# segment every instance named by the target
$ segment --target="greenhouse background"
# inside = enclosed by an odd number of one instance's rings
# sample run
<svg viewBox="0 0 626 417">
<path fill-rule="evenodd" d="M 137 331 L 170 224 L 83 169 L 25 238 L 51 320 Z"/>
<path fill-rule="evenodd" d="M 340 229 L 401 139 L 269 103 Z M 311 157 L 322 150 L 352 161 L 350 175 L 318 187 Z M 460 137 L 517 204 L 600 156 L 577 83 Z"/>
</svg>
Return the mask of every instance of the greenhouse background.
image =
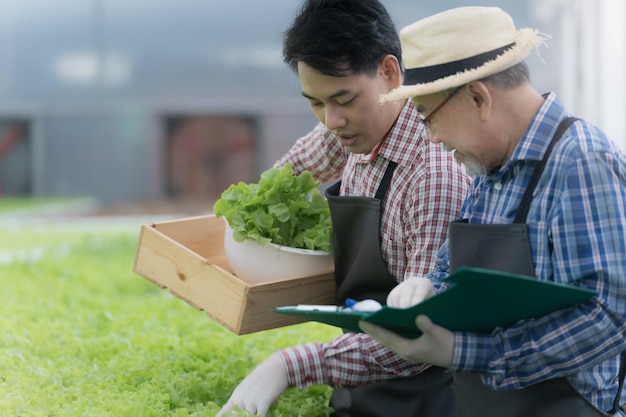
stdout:
<svg viewBox="0 0 626 417">
<path fill-rule="evenodd" d="M 306 101 L 301 98 L 298 79 L 281 60 L 281 36 L 300 3 L 292 0 L 181 0 L 57 0 L 53 4 L 39 0 L 7 1 L 0 11 L 0 196 L 86 196 L 104 205 L 127 201 L 170 199 L 212 201 L 232 182 L 254 180 L 301 135 L 316 123 Z M 535 84 L 540 91 L 554 90 L 573 113 L 588 119 L 603 128 L 621 146 L 626 148 L 626 69 L 625 34 L 626 6 L 622 0 L 503 0 L 418 2 L 414 0 L 383 0 L 399 28 L 428 15 L 452 7 L 477 4 L 500 6 L 514 17 L 518 27 L 532 26 L 552 36 L 548 46 L 529 58 Z"/>
<path fill-rule="evenodd" d="M 0 7 L 0 283 L 0 329 L 0 416 L 117 417 L 214 417 L 239 382 L 262 360 L 278 349 L 303 343 L 328 341 L 342 333 L 340 329 L 311 322 L 243 335 L 236 334 L 133 270 L 142 229 L 159 222 L 178 221 L 181 214 L 205 214 L 221 191 L 233 182 L 253 180 L 317 122 L 301 94 L 298 79 L 281 60 L 281 36 L 299 5 L 298 0 L 10 0 Z M 532 26 L 552 36 L 548 46 L 529 58 L 535 84 L 540 91 L 554 90 L 572 112 L 602 127 L 621 147 L 626 148 L 626 32 L 626 3 L 622 0 L 442 0 L 435 2 L 408 0 L 383 0 L 399 28 L 423 17 L 451 7 L 476 4 L 500 6 L 514 16 L 518 27 Z M 329 387 L 319 384 L 305 390 L 289 389 L 274 404 L 267 417 L 328 417 Z"/>
</svg>

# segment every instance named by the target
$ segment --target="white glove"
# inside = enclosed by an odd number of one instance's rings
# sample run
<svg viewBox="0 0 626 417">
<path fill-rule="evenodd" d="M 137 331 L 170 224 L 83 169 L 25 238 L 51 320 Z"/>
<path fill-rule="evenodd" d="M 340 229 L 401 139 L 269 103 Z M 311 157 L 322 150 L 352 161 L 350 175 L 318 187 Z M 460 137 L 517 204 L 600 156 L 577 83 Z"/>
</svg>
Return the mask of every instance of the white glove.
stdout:
<svg viewBox="0 0 626 417">
<path fill-rule="evenodd" d="M 256 367 L 235 389 L 228 401 L 215 417 L 220 417 L 225 413 L 233 410 L 233 406 L 237 405 L 241 410 L 245 410 L 254 415 L 258 414 L 264 417 L 272 403 L 288 388 L 287 371 L 285 366 L 279 354 L 275 353 L 269 357 Z"/>
<path fill-rule="evenodd" d="M 421 277 L 412 277 L 400 283 L 392 289 L 387 298 L 387 305 L 391 307 L 402 308 L 410 307 L 435 294 L 432 283 L 429 279 Z"/>
<path fill-rule="evenodd" d="M 373 299 L 365 299 L 354 304 L 350 309 L 354 311 L 367 312 L 374 312 L 379 310 L 383 307 L 379 302 Z"/>
</svg>

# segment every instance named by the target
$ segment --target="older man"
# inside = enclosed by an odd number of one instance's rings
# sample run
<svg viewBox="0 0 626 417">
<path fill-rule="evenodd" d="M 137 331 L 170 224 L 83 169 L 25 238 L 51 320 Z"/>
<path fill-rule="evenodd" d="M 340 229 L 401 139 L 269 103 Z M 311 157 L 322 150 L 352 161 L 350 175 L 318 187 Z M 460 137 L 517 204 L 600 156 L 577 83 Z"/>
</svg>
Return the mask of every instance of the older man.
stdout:
<svg viewBox="0 0 626 417">
<path fill-rule="evenodd" d="M 541 95 L 530 84 L 528 68 L 524 61 L 532 49 L 542 44 L 545 38 L 533 29 L 517 30 L 510 16 L 498 8 L 470 7 L 450 10 L 413 23 L 401 31 L 402 55 L 407 68 L 404 85 L 381 97 L 384 103 L 410 98 L 423 114 L 431 141 L 444 144 L 476 176 L 462 211 L 463 221 L 451 223 L 448 239 L 438 254 L 438 268 L 425 278 L 409 279 L 394 289 L 388 299 L 389 304 L 402 307 L 411 306 L 443 288 L 440 279 L 459 266 L 475 266 L 531 275 L 539 279 L 591 289 L 599 295 L 587 301 L 533 320 L 523 320 L 487 334 L 448 330 L 435 324 L 426 316 L 417 317 L 416 323 L 424 335 L 411 341 L 368 323 L 362 323 L 362 329 L 409 360 L 434 364 L 454 371 L 458 416 L 494 417 L 593 416 L 622 415 L 619 406 L 626 398 L 623 391 L 626 341 L 626 156 L 600 129 L 582 120 L 572 119 L 553 93 Z M 504 252 L 509 256 L 497 257 L 492 254 Z"/>
</svg>

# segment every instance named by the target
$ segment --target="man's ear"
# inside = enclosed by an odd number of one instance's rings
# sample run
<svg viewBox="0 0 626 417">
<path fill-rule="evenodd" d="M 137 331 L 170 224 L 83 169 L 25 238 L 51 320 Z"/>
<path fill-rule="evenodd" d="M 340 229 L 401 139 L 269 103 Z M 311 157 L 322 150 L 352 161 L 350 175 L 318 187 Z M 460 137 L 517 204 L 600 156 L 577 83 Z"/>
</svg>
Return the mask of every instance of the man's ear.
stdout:
<svg viewBox="0 0 626 417">
<path fill-rule="evenodd" d="M 379 72 L 383 77 L 390 85 L 390 89 L 396 88 L 402 85 L 402 75 L 400 67 L 398 60 L 394 55 L 388 54 L 381 61 L 379 67 Z"/>
<path fill-rule="evenodd" d="M 486 84 L 480 81 L 475 81 L 468 84 L 467 87 L 471 97 L 471 99 L 475 109 L 479 112 L 482 119 L 486 118 L 492 110 L 493 98 L 489 89 L 488 89 Z"/>
</svg>

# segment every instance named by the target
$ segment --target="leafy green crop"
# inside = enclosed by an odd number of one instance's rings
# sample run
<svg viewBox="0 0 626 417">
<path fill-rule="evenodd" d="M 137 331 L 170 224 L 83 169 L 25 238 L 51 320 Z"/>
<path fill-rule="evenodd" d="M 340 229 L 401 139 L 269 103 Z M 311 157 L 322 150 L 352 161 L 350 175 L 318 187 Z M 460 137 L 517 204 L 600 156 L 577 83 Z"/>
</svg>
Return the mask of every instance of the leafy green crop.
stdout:
<svg viewBox="0 0 626 417">
<path fill-rule="evenodd" d="M 214 204 L 214 212 L 217 217 L 223 216 L 234 231 L 233 239 L 240 242 L 246 239 L 251 239 L 262 245 L 272 242 L 279 245 L 332 252 L 332 227 L 328 203 L 318 188 L 318 183 L 307 170 L 298 175 L 294 175 L 290 163 L 281 168 L 276 167 L 263 172 L 258 183 L 247 184 L 242 182 L 232 185 L 222 193 L 221 198 Z"/>
<path fill-rule="evenodd" d="M 13 247 L 0 247 L 0 254 L 36 249 L 36 256 L 5 257 L 0 264 L 0 330 L 0 417 L 210 417 L 216 414 L 239 382 L 263 359 L 278 349 L 305 342 L 329 340 L 338 335 L 337 329 L 314 323 L 308 323 L 242 336 L 235 335 L 171 294 L 131 271 L 139 237 L 134 233 L 82 233 L 64 230 L 47 232 L 38 228 L 3 228 L 0 223 L 0 242 L 14 241 Z M 301 416 L 306 417 L 328 416 L 327 401 L 330 391 L 326 386 L 315 386 L 305 390 L 289 389 L 273 406 L 269 415 L 273 417 Z M 231 415 L 242 416 L 248 415 L 240 411 Z"/>
</svg>

